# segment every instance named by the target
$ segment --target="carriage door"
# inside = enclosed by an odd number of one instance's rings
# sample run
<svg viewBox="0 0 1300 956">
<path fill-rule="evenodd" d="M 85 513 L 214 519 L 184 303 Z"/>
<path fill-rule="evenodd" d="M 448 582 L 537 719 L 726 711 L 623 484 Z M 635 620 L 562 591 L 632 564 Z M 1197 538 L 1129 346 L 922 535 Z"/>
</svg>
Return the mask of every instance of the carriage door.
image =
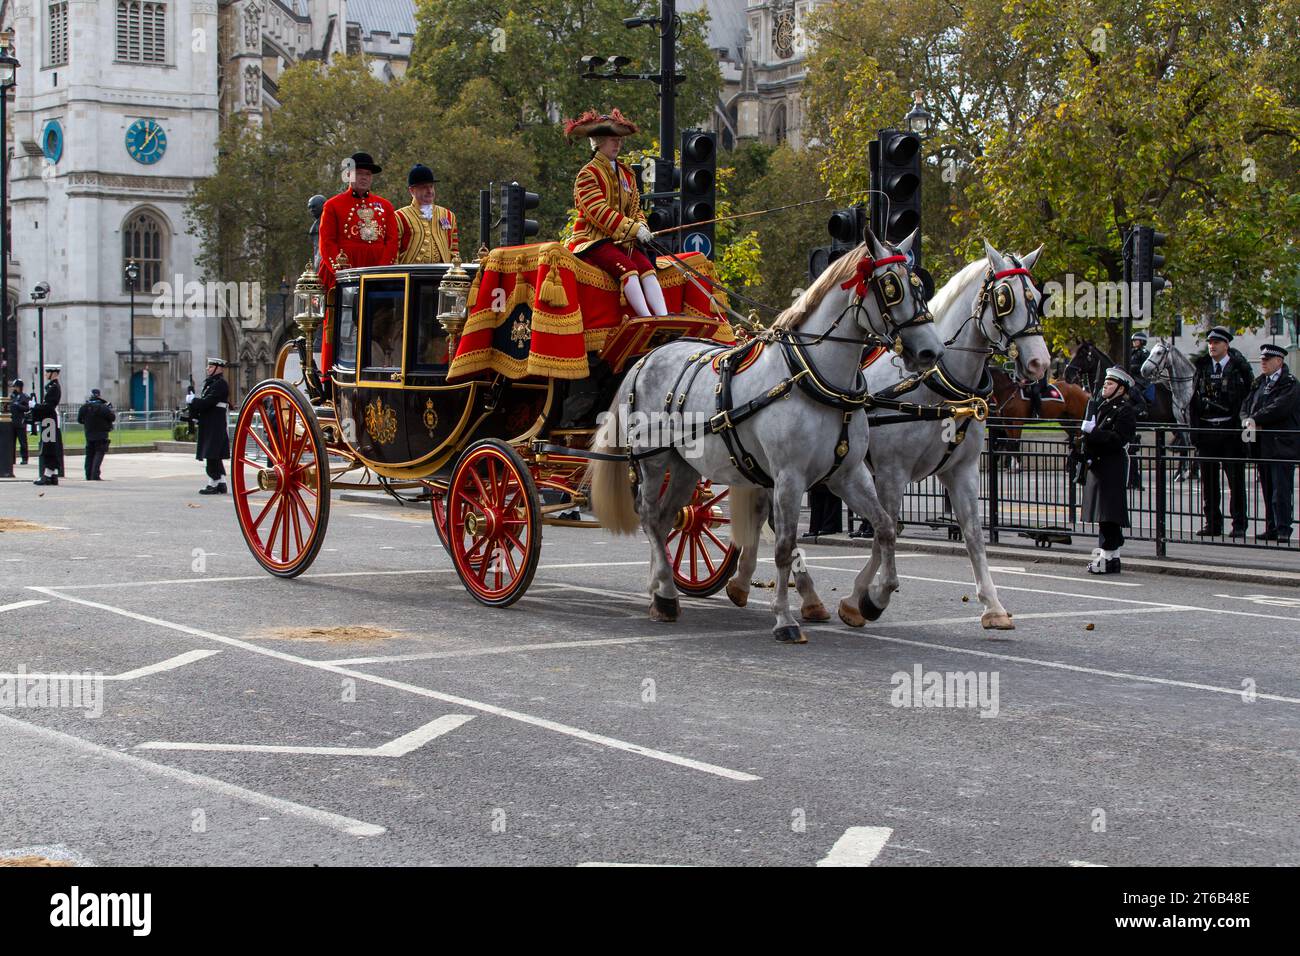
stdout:
<svg viewBox="0 0 1300 956">
<path fill-rule="evenodd" d="M 410 460 L 403 400 L 407 277 L 403 275 L 364 276 L 361 281 L 361 305 L 358 335 L 358 364 L 355 411 L 358 426 L 357 450 L 365 458 L 380 464 L 400 465 Z"/>
</svg>

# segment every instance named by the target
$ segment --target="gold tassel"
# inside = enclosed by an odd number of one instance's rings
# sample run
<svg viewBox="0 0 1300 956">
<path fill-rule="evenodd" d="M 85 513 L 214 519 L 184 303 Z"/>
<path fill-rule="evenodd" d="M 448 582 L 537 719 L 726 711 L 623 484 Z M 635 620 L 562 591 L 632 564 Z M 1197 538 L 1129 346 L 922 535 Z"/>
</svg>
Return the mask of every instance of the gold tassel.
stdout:
<svg viewBox="0 0 1300 956">
<path fill-rule="evenodd" d="M 548 271 L 540 290 L 540 301 L 550 306 L 562 309 L 567 309 L 569 304 L 563 286 L 561 274 L 561 257 L 557 251 L 560 247 L 558 243 L 552 243 L 544 247 L 541 258 L 542 264 L 546 266 Z"/>
</svg>

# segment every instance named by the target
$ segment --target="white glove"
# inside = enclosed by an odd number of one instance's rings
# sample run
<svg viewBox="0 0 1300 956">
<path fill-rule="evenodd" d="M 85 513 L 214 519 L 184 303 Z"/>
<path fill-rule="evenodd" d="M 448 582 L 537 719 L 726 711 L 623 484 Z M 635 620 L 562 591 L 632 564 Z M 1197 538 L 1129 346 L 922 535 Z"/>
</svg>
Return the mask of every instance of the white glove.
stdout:
<svg viewBox="0 0 1300 956">
<path fill-rule="evenodd" d="M 654 237 L 652 233 L 645 224 L 641 224 L 638 228 L 636 235 L 637 241 L 643 244 L 648 244 L 652 242 Z"/>
<path fill-rule="evenodd" d="M 1088 419 L 1081 423 L 1081 431 L 1086 434 L 1090 434 L 1096 427 L 1096 423 L 1094 419 Z"/>
</svg>

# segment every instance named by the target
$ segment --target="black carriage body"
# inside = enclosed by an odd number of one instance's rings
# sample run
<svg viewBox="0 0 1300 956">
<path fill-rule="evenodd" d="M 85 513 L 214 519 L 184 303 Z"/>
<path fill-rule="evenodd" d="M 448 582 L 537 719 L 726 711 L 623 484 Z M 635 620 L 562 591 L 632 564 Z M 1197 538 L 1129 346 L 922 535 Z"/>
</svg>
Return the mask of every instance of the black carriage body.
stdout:
<svg viewBox="0 0 1300 956">
<path fill-rule="evenodd" d="M 341 441 L 369 468 L 389 478 L 425 478 L 440 472 L 466 445 L 481 438 L 497 438 L 513 443 L 524 442 L 542 431 L 554 406 L 552 380 L 509 380 L 489 374 L 448 383 L 448 335 L 437 319 L 439 284 L 451 267 L 442 263 L 340 270 L 331 300 L 332 363 L 328 378 Z M 476 264 L 462 266 L 472 277 Z"/>
</svg>

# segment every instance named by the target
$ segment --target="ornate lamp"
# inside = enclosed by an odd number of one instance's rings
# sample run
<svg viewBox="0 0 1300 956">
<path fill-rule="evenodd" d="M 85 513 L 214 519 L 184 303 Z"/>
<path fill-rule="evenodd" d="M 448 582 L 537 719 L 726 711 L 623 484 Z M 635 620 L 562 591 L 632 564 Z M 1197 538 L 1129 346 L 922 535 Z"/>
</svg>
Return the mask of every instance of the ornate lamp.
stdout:
<svg viewBox="0 0 1300 956">
<path fill-rule="evenodd" d="M 303 272 L 297 280 L 294 288 L 295 314 L 294 320 L 307 339 L 309 350 L 314 340 L 315 331 L 324 319 L 325 293 L 317 274 L 308 263 Z"/>
<path fill-rule="evenodd" d="M 438 321 L 448 334 L 448 359 L 454 356 L 460 334 L 467 320 L 468 298 L 472 280 L 463 268 L 459 255 L 454 254 L 451 269 L 443 276 L 439 284 L 438 299 Z"/>
<path fill-rule="evenodd" d="M 920 138 L 925 138 L 931 130 L 933 117 L 924 107 L 921 90 L 913 91 L 913 106 L 911 111 L 905 116 L 904 120 L 909 130 Z"/>
</svg>

